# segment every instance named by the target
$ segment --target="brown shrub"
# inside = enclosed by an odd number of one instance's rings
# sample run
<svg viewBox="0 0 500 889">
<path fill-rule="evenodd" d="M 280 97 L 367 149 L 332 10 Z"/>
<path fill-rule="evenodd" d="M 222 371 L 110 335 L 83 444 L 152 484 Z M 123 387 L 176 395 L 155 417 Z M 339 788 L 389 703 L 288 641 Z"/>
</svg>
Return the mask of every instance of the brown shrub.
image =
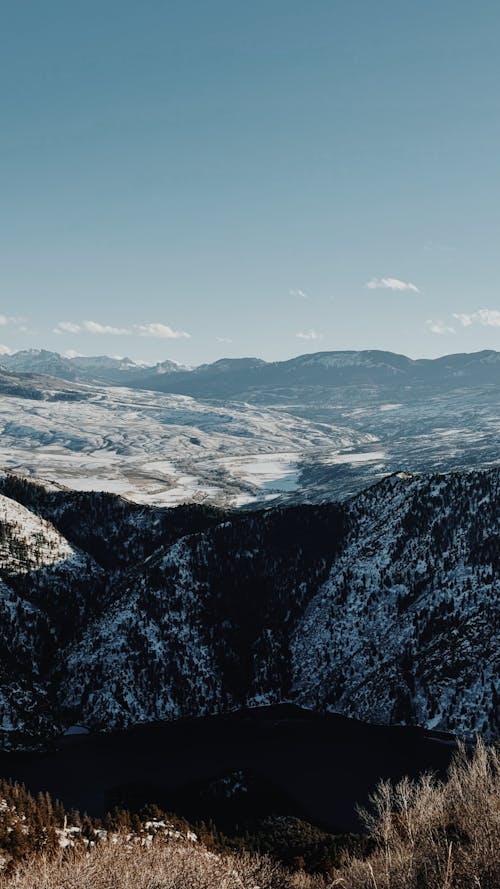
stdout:
<svg viewBox="0 0 500 889">
<path fill-rule="evenodd" d="M 219 856 L 191 844 L 158 842 L 145 847 L 132 846 L 124 841 L 119 843 L 103 842 L 88 852 L 81 850 L 50 857 L 38 856 L 21 863 L 13 874 L 0 881 L 0 889 L 324 889 L 323 880 L 302 873 L 290 874 L 269 859 L 255 856 Z"/>
<path fill-rule="evenodd" d="M 377 844 L 377 851 L 364 861 L 351 860 L 334 876 L 334 884 L 349 889 L 461 889 L 500 889 L 500 761 L 498 749 L 487 747 L 479 740 L 470 758 L 462 745 L 452 763 L 446 782 L 440 782 L 430 775 L 425 775 L 415 782 L 404 779 L 394 787 L 388 782 L 381 782 L 372 798 L 372 813 L 363 813 L 367 828 Z"/>
</svg>

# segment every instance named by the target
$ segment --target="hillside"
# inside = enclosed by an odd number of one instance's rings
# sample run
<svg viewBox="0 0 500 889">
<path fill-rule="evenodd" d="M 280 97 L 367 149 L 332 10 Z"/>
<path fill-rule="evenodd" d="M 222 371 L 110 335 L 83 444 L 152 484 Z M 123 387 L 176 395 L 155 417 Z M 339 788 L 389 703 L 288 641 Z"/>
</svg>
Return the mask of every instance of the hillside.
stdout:
<svg viewBox="0 0 500 889">
<path fill-rule="evenodd" d="M 412 723 L 470 734 L 480 729 L 490 739 L 498 735 L 499 570 L 499 469 L 462 474 L 390 477 L 341 505 L 297 506 L 241 514 L 190 506 L 171 510 L 135 506 L 113 496 L 52 491 L 7 475 L 1 481 L 5 514 L 2 523 L 2 632 L 8 643 L 2 653 L 2 739 L 7 746 L 31 743 L 76 722 L 97 730 L 288 701 L 315 709 L 336 711 L 373 722 Z M 14 664 L 17 682 L 23 681 L 22 695 L 14 690 Z"/>
<path fill-rule="evenodd" d="M 477 730 L 488 736 L 497 734 L 500 714 L 498 677 L 500 642 L 499 602 L 500 588 L 500 473 L 496 470 L 490 472 L 427 477 L 393 476 L 355 498 L 348 507 L 350 529 L 341 557 L 334 561 L 329 578 L 309 604 L 293 638 L 293 695 L 299 702 L 311 704 L 316 700 L 343 713 L 381 722 L 411 722 L 466 733 Z"/>
</svg>

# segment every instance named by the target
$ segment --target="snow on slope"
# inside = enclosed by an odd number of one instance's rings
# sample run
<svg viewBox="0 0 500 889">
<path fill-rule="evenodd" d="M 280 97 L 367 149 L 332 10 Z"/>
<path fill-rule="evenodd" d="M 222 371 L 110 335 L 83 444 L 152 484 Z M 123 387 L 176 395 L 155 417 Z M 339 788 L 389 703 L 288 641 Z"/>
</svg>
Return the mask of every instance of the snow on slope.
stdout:
<svg viewBox="0 0 500 889">
<path fill-rule="evenodd" d="M 194 581 L 189 568 L 189 549 L 182 540 L 172 546 L 160 561 L 161 567 L 174 569 L 175 583 L 166 583 L 166 589 L 155 590 L 153 584 L 141 576 L 136 589 L 128 590 L 101 619 L 90 625 L 80 642 L 70 649 L 65 660 L 66 679 L 60 698 L 61 706 L 74 710 L 86 724 L 110 727 L 116 727 L 155 720 L 207 714 L 218 710 L 223 697 L 217 666 L 205 636 L 205 630 L 200 619 L 199 582 Z"/>
<path fill-rule="evenodd" d="M 103 588 L 103 572 L 91 557 L 72 546 L 51 523 L 11 498 L 0 494 L 0 629 L 2 641 L 0 660 L 0 732 L 6 746 L 16 745 L 19 735 L 23 736 L 23 744 L 30 744 L 29 739 L 50 734 L 56 730 L 57 717 L 52 711 L 50 668 L 56 654 L 87 619 L 87 611 L 94 609 L 94 600 Z"/>
<path fill-rule="evenodd" d="M 40 609 L 28 602 L 2 581 L 0 581 L 0 622 L 2 642 L 0 664 L 0 733 L 9 735 L 16 732 L 27 735 L 44 731 L 47 723 L 40 714 L 47 710 L 47 694 L 38 665 L 40 631 L 47 626 L 44 614 Z"/>
<path fill-rule="evenodd" d="M 304 706 L 327 708 L 370 721 L 413 723 L 470 733 L 480 730 L 490 737 L 498 733 L 499 615 L 499 472 L 423 477 L 399 474 L 373 487 L 345 506 L 350 533 L 340 555 L 334 556 L 335 533 L 326 512 L 311 534 L 327 537 L 317 556 L 318 567 L 330 551 L 329 580 L 318 584 L 311 564 L 277 563 L 271 554 L 269 533 L 263 524 L 255 540 L 249 528 L 230 523 L 184 539 L 151 562 L 151 568 L 110 615 L 105 615 L 71 656 L 66 689 L 79 688 L 77 678 L 85 674 L 90 641 L 94 645 L 83 716 L 93 724 L 116 723 L 224 709 L 228 707 L 290 699 Z M 240 677 L 246 677 L 235 698 L 231 674 L 225 671 L 218 647 Z M 287 554 L 301 546 L 289 527 Z M 254 636 L 241 635 L 240 625 L 256 628 Z M 65 703 L 80 706 L 80 699 L 66 697 Z M 247 596 L 256 602 L 247 615 Z M 158 666 L 151 672 L 151 657 L 158 657 Z M 126 657 L 134 649 L 139 663 Z"/>
<path fill-rule="evenodd" d="M 0 370 L 0 466 L 40 479 L 53 480 L 74 489 L 115 492 L 137 502 L 164 505 L 201 501 L 222 506 L 248 506 L 252 503 L 319 502 L 348 497 L 375 481 L 405 467 L 414 472 L 464 470 L 497 465 L 500 424 L 498 373 L 500 353 L 487 352 L 416 361 L 387 352 L 324 352 L 270 364 L 252 359 L 227 359 L 189 371 L 166 363 L 146 371 L 127 359 L 95 358 L 68 359 L 44 350 L 17 354 L 4 361 L 5 366 L 43 371 L 57 376 L 12 373 Z M 136 387 L 148 383 L 151 392 Z"/>
<path fill-rule="evenodd" d="M 186 396 L 144 392 L 126 389 L 88 387 L 85 399 L 52 401 L 4 396 L 0 404 L 0 466 L 46 480 L 54 480 L 73 489 L 112 491 L 144 504 L 171 505 L 191 501 L 216 503 L 222 505 L 276 497 L 281 491 L 290 491 L 290 479 L 299 475 L 299 467 L 304 459 L 324 455 L 326 459 L 344 449 L 364 447 L 377 440 L 370 432 L 356 431 L 341 423 L 318 422 L 291 415 L 285 411 L 236 403 L 214 404 L 198 401 Z M 274 455 L 286 455 L 287 466 L 276 466 Z"/>
<path fill-rule="evenodd" d="M 170 511 L 147 510 L 103 495 L 38 494 L 23 483 L 8 489 L 42 512 L 88 552 L 76 564 L 71 556 L 40 570 L 20 574 L 14 551 L 14 569 L 0 593 L 0 627 L 6 643 L 0 659 L 0 723 L 29 735 L 76 723 L 104 730 L 150 720 L 202 714 L 286 700 L 375 722 L 413 723 L 471 734 L 478 729 L 490 738 L 499 734 L 500 469 L 486 471 L 425 476 L 399 475 L 388 478 L 344 504 L 226 514 L 194 507 Z M 56 540 L 62 555 L 71 544 Z M 102 569 L 95 565 L 89 553 L 101 558 Z M 49 542 L 55 532 L 42 526 Z"/>
<path fill-rule="evenodd" d="M 10 498 L 0 495 L 0 572 L 8 575 L 28 572 L 58 563 L 71 561 L 76 569 L 82 566 L 84 557 L 73 548 L 50 523 Z"/>
<path fill-rule="evenodd" d="M 499 608 L 500 586 L 500 473 L 494 472 L 427 477 L 394 476 L 358 496 L 348 506 L 351 529 L 347 545 L 341 557 L 333 563 L 329 579 L 317 592 L 296 629 L 292 643 L 294 697 L 300 704 L 318 704 L 358 718 L 383 722 L 408 722 L 471 733 L 474 729 L 494 735 L 500 721 L 499 701 L 500 643 Z"/>
</svg>

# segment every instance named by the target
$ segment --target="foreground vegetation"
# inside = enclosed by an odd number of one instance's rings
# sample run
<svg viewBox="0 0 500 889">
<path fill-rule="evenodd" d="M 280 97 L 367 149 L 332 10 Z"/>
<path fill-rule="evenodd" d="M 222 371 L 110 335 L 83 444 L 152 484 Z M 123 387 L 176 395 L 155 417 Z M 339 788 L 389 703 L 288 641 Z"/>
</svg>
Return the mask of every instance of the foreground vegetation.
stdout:
<svg viewBox="0 0 500 889">
<path fill-rule="evenodd" d="M 365 816 L 367 827 L 376 845 L 376 850 L 365 860 L 351 860 L 336 876 L 337 884 L 352 889 L 449 889 L 497 889 L 500 885 L 500 759 L 498 749 L 488 748 L 478 741 L 472 758 L 468 757 L 464 748 L 460 749 L 452 762 L 446 782 L 442 783 L 425 774 L 416 783 L 405 780 L 393 787 L 387 781 L 380 784 L 373 798 L 373 812 Z"/>
<path fill-rule="evenodd" d="M 405 779 L 395 786 L 382 782 L 374 793 L 372 811 L 364 814 L 368 835 L 364 856 L 356 857 L 346 848 L 342 863 L 321 874 L 305 873 L 303 861 L 295 860 L 293 869 L 286 869 L 272 857 L 210 849 L 200 839 L 194 840 L 187 831 L 155 830 L 152 835 L 142 823 L 123 825 L 117 831 L 115 822 L 109 821 L 108 830 L 97 833 L 89 821 L 80 832 L 77 840 L 63 848 L 53 838 L 61 835 L 61 828 L 53 828 L 50 844 L 44 846 L 45 827 L 37 819 L 38 852 L 13 856 L 0 877 L 0 889 L 181 889 L 328 889 L 333 886 L 352 889 L 497 889 L 500 885 L 500 759 L 498 751 L 478 743 L 471 757 L 462 748 L 455 757 L 445 783 L 427 775 L 414 782 Z M 18 843 L 28 834 L 25 815 L 15 829 Z M 7 845 L 13 828 L 2 833 Z M 12 819 L 12 807 L 3 806 Z"/>
</svg>

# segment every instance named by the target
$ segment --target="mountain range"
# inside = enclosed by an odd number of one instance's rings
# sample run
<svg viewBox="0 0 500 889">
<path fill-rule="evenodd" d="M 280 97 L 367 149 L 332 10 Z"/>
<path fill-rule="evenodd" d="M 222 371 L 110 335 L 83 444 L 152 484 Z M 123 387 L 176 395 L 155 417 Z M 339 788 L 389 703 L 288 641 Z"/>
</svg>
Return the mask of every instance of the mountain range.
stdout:
<svg viewBox="0 0 500 889">
<path fill-rule="evenodd" d="M 108 494 L 60 491 L 6 473 L 1 480 L 0 511 L 1 625 L 3 642 L 0 665 L 0 729 L 4 748 L 43 745 L 75 723 L 99 731 L 284 702 L 376 722 L 420 725 L 470 736 L 479 729 L 488 739 L 499 734 L 500 469 L 483 471 L 428 475 L 394 474 L 341 504 L 301 505 L 243 512 L 191 505 L 170 509 L 141 506 Z"/>
<path fill-rule="evenodd" d="M 15 374 L 27 374 L 46 375 L 73 382 L 110 384 L 126 384 L 144 374 L 149 377 L 153 372 L 152 366 L 126 358 L 116 358 L 104 355 L 91 357 L 83 356 L 68 357 L 55 352 L 43 349 L 30 349 L 2 355 L 0 361 L 0 366 Z M 177 370 L 188 370 L 172 361 L 167 360 L 154 366 L 155 373 L 173 373 Z"/>
<path fill-rule="evenodd" d="M 191 368 L 166 360 L 153 366 L 135 362 L 128 358 L 112 358 L 107 356 L 87 357 L 83 356 L 67 357 L 44 349 L 21 351 L 1 357 L 0 366 L 14 373 L 44 374 L 75 382 L 129 386 L 202 398 L 228 398 L 254 401 L 279 392 L 282 397 L 293 397 L 295 388 L 308 389 L 345 387 L 353 385 L 386 386 L 390 389 L 412 387 L 450 387 L 462 385 L 484 385 L 498 383 L 500 371 L 500 353 L 492 350 L 446 356 L 435 359 L 411 359 L 402 355 L 378 350 L 323 352 L 302 355 L 285 361 L 267 362 L 257 358 L 223 359 Z"/>
</svg>

